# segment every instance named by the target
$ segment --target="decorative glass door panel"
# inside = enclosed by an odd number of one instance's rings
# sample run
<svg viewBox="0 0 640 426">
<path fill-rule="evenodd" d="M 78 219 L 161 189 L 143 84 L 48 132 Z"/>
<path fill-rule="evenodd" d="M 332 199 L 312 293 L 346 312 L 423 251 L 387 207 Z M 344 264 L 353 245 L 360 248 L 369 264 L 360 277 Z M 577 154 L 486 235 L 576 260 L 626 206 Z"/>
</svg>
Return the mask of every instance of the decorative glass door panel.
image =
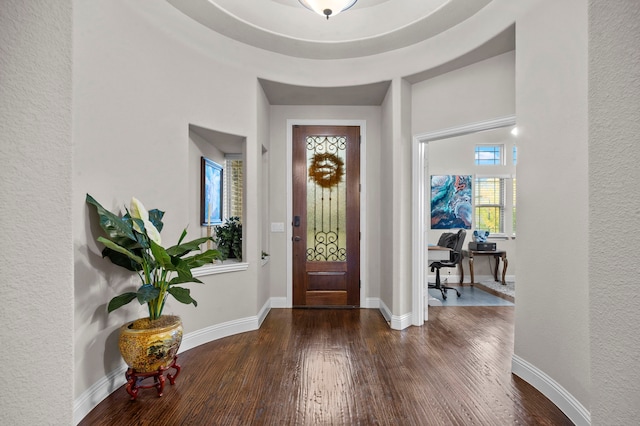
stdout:
<svg viewBox="0 0 640 426">
<path fill-rule="evenodd" d="M 346 136 L 306 136 L 308 181 L 307 186 L 307 261 L 346 261 L 347 254 L 346 239 L 346 177 L 345 173 L 346 151 Z"/>
<path fill-rule="evenodd" d="M 293 250 L 294 306 L 359 306 L 359 128 L 355 126 L 293 126 Z"/>
</svg>

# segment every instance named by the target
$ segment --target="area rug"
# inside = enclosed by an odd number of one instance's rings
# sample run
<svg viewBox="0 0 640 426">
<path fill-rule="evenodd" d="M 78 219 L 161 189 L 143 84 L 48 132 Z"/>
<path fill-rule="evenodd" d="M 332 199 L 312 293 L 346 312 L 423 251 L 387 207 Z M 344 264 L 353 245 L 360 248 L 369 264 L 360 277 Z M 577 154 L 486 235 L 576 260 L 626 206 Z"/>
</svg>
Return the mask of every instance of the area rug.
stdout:
<svg viewBox="0 0 640 426">
<path fill-rule="evenodd" d="M 505 286 L 500 282 L 492 280 L 483 280 L 475 284 L 475 285 L 484 290 L 488 292 L 497 296 L 502 297 L 509 301 L 514 302 L 515 298 L 515 282 L 511 281 L 507 281 Z"/>
<path fill-rule="evenodd" d="M 514 306 L 513 302 L 506 300 L 504 296 L 499 296 L 483 290 L 480 285 L 472 286 L 463 286 L 465 287 L 452 286 L 460 291 L 460 297 L 457 296 L 454 290 L 447 291 L 447 298 L 444 300 L 440 291 L 432 288 L 428 289 L 429 295 L 429 302 L 430 306 Z"/>
</svg>

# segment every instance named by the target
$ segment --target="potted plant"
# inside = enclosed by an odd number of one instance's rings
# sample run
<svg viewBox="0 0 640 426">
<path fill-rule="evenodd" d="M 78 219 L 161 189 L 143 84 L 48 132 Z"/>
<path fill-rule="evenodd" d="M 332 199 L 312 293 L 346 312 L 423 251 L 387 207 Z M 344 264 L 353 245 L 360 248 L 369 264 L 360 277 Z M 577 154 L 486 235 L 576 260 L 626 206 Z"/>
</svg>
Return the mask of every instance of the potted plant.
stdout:
<svg viewBox="0 0 640 426">
<path fill-rule="evenodd" d="M 217 248 L 220 252 L 223 259 L 232 258 L 237 258 L 238 260 L 242 260 L 242 224 L 239 217 L 234 216 L 227 219 L 223 225 L 215 226 L 215 241 Z"/>
<path fill-rule="evenodd" d="M 129 291 L 111 299 L 108 305 L 109 313 L 135 300 L 148 306 L 149 315 L 121 326 L 119 346 L 122 356 L 130 368 L 142 374 L 166 369 L 173 361 L 182 339 L 182 325 L 179 317 L 162 315 L 167 297 L 170 295 L 180 302 L 197 306 L 197 302 L 190 296 L 190 290 L 179 285 L 191 282 L 201 282 L 192 275 L 191 269 L 207 264 L 220 257 L 219 251 L 213 250 L 200 251 L 200 246 L 211 238 L 205 237 L 183 242 L 187 232 L 183 231 L 176 245 L 166 248 L 162 246 L 160 232 L 163 227 L 164 212 L 156 209 L 147 211 L 139 200 L 132 198 L 130 207 L 122 217 L 107 210 L 88 193 L 85 200 L 89 205 L 94 206 L 100 218 L 100 225 L 106 233 L 106 237 L 100 236 L 97 240 L 105 246 L 102 252 L 103 257 L 107 257 L 115 264 L 138 274 L 142 285 L 135 291 Z"/>
</svg>

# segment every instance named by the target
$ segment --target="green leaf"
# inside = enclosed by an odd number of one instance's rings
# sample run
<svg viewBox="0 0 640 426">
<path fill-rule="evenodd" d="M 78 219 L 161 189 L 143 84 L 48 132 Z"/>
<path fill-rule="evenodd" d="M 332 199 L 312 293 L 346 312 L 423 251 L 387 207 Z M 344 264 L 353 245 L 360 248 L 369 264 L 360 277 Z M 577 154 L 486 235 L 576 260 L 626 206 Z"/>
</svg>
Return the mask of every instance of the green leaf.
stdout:
<svg viewBox="0 0 640 426">
<path fill-rule="evenodd" d="M 138 300 L 141 305 L 159 297 L 160 291 L 159 289 L 150 284 L 145 284 L 139 288 L 137 293 L 134 293 Z"/>
<path fill-rule="evenodd" d="M 133 292 L 128 292 L 121 295 L 115 297 L 109 302 L 108 307 L 108 311 L 109 313 L 127 304 L 133 300 L 137 297 L 137 293 Z"/>
<path fill-rule="evenodd" d="M 191 282 L 198 283 L 202 284 L 202 281 L 192 276 L 193 277 L 180 276 L 176 276 L 168 282 L 168 285 L 171 286 L 173 285 L 187 283 Z"/>
<path fill-rule="evenodd" d="M 142 270 L 142 265 L 134 261 L 129 257 L 125 255 L 115 251 L 107 247 L 105 247 L 102 252 L 102 257 L 108 257 L 114 265 L 120 266 L 130 271 L 134 272 Z M 137 249 L 138 251 L 141 249 Z"/>
<path fill-rule="evenodd" d="M 216 242 L 217 248 L 221 253 L 223 259 L 228 258 L 231 254 L 241 260 L 242 255 L 242 224 L 239 217 L 235 216 L 234 217 L 228 218 L 223 225 L 219 225 L 215 227 L 216 231 L 216 237 L 214 241 Z"/>
<path fill-rule="evenodd" d="M 157 209 L 153 209 L 148 212 L 149 214 L 149 221 L 155 226 L 159 233 L 160 232 L 162 231 L 163 225 L 162 219 L 165 213 L 165 212 L 161 211 Z"/>
<path fill-rule="evenodd" d="M 201 245 L 207 241 L 212 240 L 212 238 L 208 237 L 203 237 L 185 243 L 167 248 L 167 252 L 172 256 L 182 257 L 188 253 L 195 250 L 199 250 Z"/>
<path fill-rule="evenodd" d="M 190 295 L 190 290 L 185 288 L 179 287 L 169 287 L 168 291 L 175 299 L 182 303 L 187 304 L 193 303 L 197 308 L 197 301 L 193 299 Z"/>
<path fill-rule="evenodd" d="M 187 229 L 185 227 L 182 232 L 177 244 L 179 246 L 182 242 L 185 237 L 186 237 L 187 233 Z"/>
<path fill-rule="evenodd" d="M 99 237 L 97 240 L 112 250 L 125 255 L 138 264 L 142 264 L 143 260 L 142 258 L 136 255 L 127 249 L 103 237 Z"/>
<path fill-rule="evenodd" d="M 189 282 L 192 278 L 192 274 L 191 269 L 187 263 L 178 257 L 172 257 L 172 263 L 173 261 L 174 270 L 179 274 L 177 275 L 185 279 L 190 280 L 184 282 Z"/>
<path fill-rule="evenodd" d="M 206 264 L 212 263 L 213 259 L 221 259 L 222 257 L 221 253 L 217 250 L 211 249 L 202 253 L 198 253 L 193 256 L 182 259 L 188 266 L 191 269 L 202 266 Z"/>
<path fill-rule="evenodd" d="M 157 263 L 163 268 L 169 270 L 174 270 L 172 260 L 171 258 L 165 249 L 151 240 L 149 241 L 150 245 L 151 251 Z"/>
<path fill-rule="evenodd" d="M 134 236 L 131 224 L 127 219 L 124 219 L 108 211 L 98 202 L 91 196 L 87 193 L 86 198 L 86 202 L 95 207 L 100 219 L 100 225 L 104 231 L 108 234 L 111 239 L 120 238 L 125 237 L 135 241 L 135 236 Z"/>
</svg>

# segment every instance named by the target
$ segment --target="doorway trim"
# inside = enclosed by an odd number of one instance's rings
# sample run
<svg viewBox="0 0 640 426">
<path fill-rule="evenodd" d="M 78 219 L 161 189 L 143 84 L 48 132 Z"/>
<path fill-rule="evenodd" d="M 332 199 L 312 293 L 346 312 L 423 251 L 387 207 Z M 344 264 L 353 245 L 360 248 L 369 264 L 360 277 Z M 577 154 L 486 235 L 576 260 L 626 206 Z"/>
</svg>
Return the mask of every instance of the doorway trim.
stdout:
<svg viewBox="0 0 640 426">
<path fill-rule="evenodd" d="M 516 125 L 516 115 L 510 115 L 497 118 L 416 135 L 413 137 L 412 152 L 413 195 L 412 222 L 413 239 L 412 250 L 412 294 L 413 298 L 412 309 L 412 324 L 416 326 L 422 326 L 428 319 L 425 302 L 427 278 L 426 270 L 428 262 L 427 258 L 428 232 L 426 221 L 428 215 L 427 204 L 429 200 L 429 189 L 425 179 L 429 176 L 428 169 L 428 143 L 434 141 L 456 137 L 488 130 Z"/>
<path fill-rule="evenodd" d="M 359 126 L 361 139 L 360 148 L 360 182 L 361 186 L 360 197 L 360 228 L 361 232 L 360 247 L 360 278 L 361 282 L 360 295 L 360 308 L 379 308 L 379 299 L 365 297 L 368 287 L 367 274 L 368 268 L 367 255 L 366 206 L 366 120 L 318 119 L 287 119 L 286 124 L 286 168 L 287 202 L 286 221 L 285 225 L 287 245 L 287 267 L 286 276 L 287 286 L 286 307 L 291 308 L 293 304 L 293 245 L 292 241 L 293 235 L 292 229 L 293 189 L 292 173 L 293 169 L 293 157 L 292 148 L 293 134 L 292 129 L 294 125 L 341 126 Z"/>
</svg>

